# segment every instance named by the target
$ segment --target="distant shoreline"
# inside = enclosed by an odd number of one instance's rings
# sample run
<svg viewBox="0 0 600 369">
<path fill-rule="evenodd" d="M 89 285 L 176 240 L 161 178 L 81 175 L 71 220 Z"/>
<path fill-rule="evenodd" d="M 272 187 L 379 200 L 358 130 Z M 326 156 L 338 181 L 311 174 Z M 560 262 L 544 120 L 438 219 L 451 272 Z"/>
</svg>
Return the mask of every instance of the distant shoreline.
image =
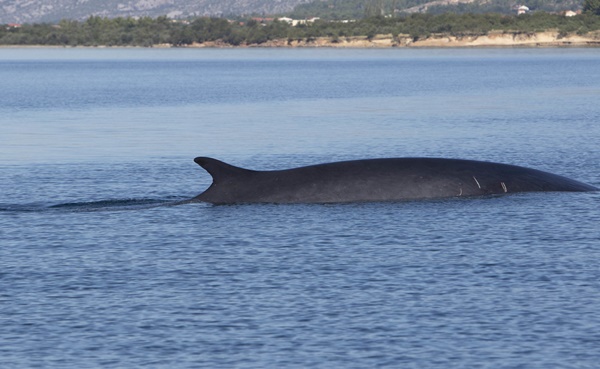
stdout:
<svg viewBox="0 0 600 369">
<path fill-rule="evenodd" d="M 520 32 L 506 32 L 498 31 L 480 35 L 455 36 L 448 34 L 435 34 L 415 40 L 408 35 L 399 35 L 395 37 L 391 35 L 377 35 L 369 39 L 365 36 L 342 37 L 335 39 L 328 37 L 317 37 L 309 40 L 303 39 L 299 40 L 277 39 L 258 44 L 233 45 L 220 41 L 210 41 L 185 45 L 158 44 L 147 47 L 143 46 L 111 46 L 107 45 L 85 46 L 35 45 L 0 45 L 0 48 L 135 48 L 341 48 L 354 48 L 359 49 L 380 48 L 487 48 L 491 47 L 548 48 L 575 47 L 600 47 L 600 32 L 594 32 L 583 35 L 572 34 L 562 35 L 556 31 L 534 32 L 530 33 Z"/>
<path fill-rule="evenodd" d="M 454 36 L 447 34 L 435 34 L 428 37 L 415 40 L 408 35 L 401 35 L 394 37 L 390 35 L 378 35 L 370 39 L 365 36 L 345 37 L 334 40 L 330 37 L 318 37 L 311 40 L 294 40 L 290 41 L 285 39 L 271 40 L 264 43 L 235 46 L 217 41 L 213 42 L 197 43 L 182 47 L 196 48 L 319 48 L 447 48 L 520 47 L 600 47 L 600 33 L 592 33 L 585 35 L 562 35 L 558 32 L 546 31 L 533 33 L 511 32 L 491 32 L 485 35 Z"/>
</svg>

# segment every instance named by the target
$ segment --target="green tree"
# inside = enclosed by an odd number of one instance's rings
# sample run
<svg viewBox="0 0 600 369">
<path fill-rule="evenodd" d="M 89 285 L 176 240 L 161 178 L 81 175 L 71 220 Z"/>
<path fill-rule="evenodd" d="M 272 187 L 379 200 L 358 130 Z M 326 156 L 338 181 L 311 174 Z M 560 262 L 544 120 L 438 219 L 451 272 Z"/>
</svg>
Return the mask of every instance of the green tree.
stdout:
<svg viewBox="0 0 600 369">
<path fill-rule="evenodd" d="M 585 0 L 583 7 L 583 10 L 586 12 L 591 13 L 596 15 L 600 15 L 600 0 Z"/>
</svg>

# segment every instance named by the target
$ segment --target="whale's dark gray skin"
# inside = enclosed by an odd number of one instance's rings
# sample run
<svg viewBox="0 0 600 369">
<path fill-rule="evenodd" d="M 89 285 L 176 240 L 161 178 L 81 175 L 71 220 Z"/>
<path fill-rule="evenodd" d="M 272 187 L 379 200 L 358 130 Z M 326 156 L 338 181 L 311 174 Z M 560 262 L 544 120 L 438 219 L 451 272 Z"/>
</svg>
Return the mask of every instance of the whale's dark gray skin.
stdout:
<svg viewBox="0 0 600 369">
<path fill-rule="evenodd" d="M 211 158 L 199 157 L 193 160 L 211 174 L 214 182 L 206 191 L 194 198 L 191 202 L 206 202 L 214 204 L 258 203 L 335 203 L 396 201 L 437 198 L 477 196 L 539 191 L 592 191 L 598 189 L 590 185 L 557 175 L 537 170 L 511 165 L 488 162 L 453 159 L 425 158 L 397 158 L 358 160 L 321 164 L 285 170 L 267 171 L 256 171 L 239 168 Z"/>
</svg>

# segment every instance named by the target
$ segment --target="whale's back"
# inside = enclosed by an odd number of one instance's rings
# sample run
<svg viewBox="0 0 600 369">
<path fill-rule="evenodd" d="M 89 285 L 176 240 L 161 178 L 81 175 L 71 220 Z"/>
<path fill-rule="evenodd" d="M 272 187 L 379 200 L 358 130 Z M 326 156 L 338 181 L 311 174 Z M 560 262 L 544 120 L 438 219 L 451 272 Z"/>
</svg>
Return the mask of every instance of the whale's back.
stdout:
<svg viewBox="0 0 600 369">
<path fill-rule="evenodd" d="M 584 191 L 597 190 L 593 186 L 551 173 L 518 166 L 488 162 L 454 159 L 410 158 L 370 159 L 321 164 L 285 170 L 267 171 L 254 171 L 232 166 L 212 158 L 200 157 L 194 160 L 212 175 L 213 183 L 208 189 L 192 200 L 220 204 L 243 203 L 330 203 L 409 200 L 433 198 L 472 196 L 540 191 Z"/>
</svg>

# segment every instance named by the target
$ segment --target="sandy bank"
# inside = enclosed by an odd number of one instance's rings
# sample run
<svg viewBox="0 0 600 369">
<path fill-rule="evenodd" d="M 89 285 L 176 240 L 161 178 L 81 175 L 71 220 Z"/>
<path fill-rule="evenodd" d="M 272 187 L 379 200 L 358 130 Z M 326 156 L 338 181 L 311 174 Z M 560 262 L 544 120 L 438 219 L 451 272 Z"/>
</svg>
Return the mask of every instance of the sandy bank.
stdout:
<svg viewBox="0 0 600 369">
<path fill-rule="evenodd" d="M 535 33 L 522 33 L 492 32 L 485 35 L 462 36 L 442 35 L 432 35 L 426 38 L 415 40 L 408 35 L 400 35 L 396 37 L 389 35 L 379 35 L 371 39 L 364 37 L 343 37 L 336 39 L 329 37 L 320 37 L 310 40 L 288 40 L 284 39 L 272 40 L 262 44 L 241 46 L 245 47 L 319 47 L 342 48 L 375 48 L 408 47 L 412 48 L 427 47 L 433 48 L 446 47 L 454 48 L 479 47 L 600 47 L 600 32 L 591 33 L 584 35 L 562 35 L 558 32 L 547 31 Z M 214 41 L 201 44 L 194 44 L 189 47 L 230 47 L 232 46 Z"/>
<path fill-rule="evenodd" d="M 378 35 L 370 39 L 365 36 L 343 37 L 335 39 L 331 37 L 319 37 L 308 40 L 304 39 L 298 40 L 278 39 L 259 44 L 241 45 L 236 46 L 219 41 L 212 41 L 183 46 L 176 46 L 169 44 L 158 44 L 151 47 L 156 48 L 170 48 L 174 47 L 195 48 L 250 48 L 254 47 L 275 48 L 391 48 L 465 48 L 488 47 L 600 47 L 600 30 L 583 35 L 572 34 L 566 35 L 553 31 L 531 33 L 513 32 L 499 32 L 491 32 L 486 35 L 476 35 L 454 36 L 446 34 L 434 34 L 428 37 L 415 40 L 409 35 L 399 35 L 395 37 L 391 35 Z M 77 48 L 81 47 L 102 48 L 118 48 L 145 47 L 139 46 L 68 46 L 36 45 L 0 45 L 0 48 Z"/>
</svg>

